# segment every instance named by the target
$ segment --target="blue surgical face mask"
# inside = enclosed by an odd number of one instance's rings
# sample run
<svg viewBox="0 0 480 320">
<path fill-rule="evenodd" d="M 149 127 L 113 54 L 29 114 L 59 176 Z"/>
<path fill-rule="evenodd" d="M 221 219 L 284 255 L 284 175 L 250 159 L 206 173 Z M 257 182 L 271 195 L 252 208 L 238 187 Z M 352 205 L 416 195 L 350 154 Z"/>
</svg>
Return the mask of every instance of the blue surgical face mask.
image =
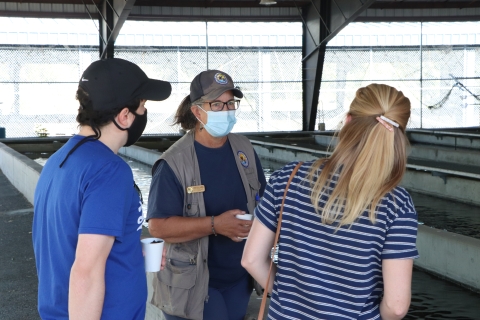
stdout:
<svg viewBox="0 0 480 320">
<path fill-rule="evenodd" d="M 206 124 L 199 120 L 204 126 L 208 133 L 214 137 L 221 137 L 225 136 L 229 134 L 236 122 L 235 110 L 221 111 L 216 112 L 212 111 L 205 111 L 202 107 L 198 106 L 201 110 L 207 113 L 208 119 Z"/>
</svg>

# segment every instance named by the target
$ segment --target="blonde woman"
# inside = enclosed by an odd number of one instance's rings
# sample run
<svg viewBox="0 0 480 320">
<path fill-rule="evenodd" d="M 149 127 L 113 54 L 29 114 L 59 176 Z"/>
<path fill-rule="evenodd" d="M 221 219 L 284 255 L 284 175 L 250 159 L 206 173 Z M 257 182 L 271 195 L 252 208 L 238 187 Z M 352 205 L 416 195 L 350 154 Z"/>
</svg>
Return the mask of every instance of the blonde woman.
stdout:
<svg viewBox="0 0 480 320">
<path fill-rule="evenodd" d="M 338 134 L 338 143 L 331 157 L 303 163 L 289 186 L 284 208 L 279 241 L 278 263 L 273 269 L 269 289 L 272 294 L 268 315 L 269 319 L 400 319 L 407 313 L 410 303 L 413 260 L 419 256 L 416 247 L 417 225 L 417 215 L 410 196 L 405 189 L 398 186 L 405 172 L 407 140 L 405 129 L 410 116 L 410 101 L 402 93 L 387 85 L 373 84 L 358 90 L 348 112 L 346 123 Z M 259 283 L 266 284 L 270 262 L 270 251 L 273 245 L 279 211 L 286 184 L 297 162 L 293 162 L 273 174 L 266 188 L 263 199 L 255 211 L 256 216 L 243 255 L 242 264 Z"/>
</svg>

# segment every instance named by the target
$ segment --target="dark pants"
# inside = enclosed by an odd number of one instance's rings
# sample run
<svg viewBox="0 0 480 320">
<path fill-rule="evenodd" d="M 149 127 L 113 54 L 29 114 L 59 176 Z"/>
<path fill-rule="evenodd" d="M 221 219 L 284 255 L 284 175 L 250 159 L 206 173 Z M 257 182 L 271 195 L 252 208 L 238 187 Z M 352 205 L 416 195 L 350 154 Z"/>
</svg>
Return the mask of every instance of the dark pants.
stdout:
<svg viewBox="0 0 480 320">
<path fill-rule="evenodd" d="M 208 302 L 205 302 L 204 307 L 203 320 L 243 320 L 245 316 L 250 297 L 253 289 L 250 281 L 250 277 L 248 274 L 238 282 L 229 287 L 221 289 L 217 289 L 210 287 L 208 289 L 208 293 L 209 297 Z M 165 319 L 168 320 L 185 320 L 186 318 L 177 317 L 164 313 Z"/>
</svg>

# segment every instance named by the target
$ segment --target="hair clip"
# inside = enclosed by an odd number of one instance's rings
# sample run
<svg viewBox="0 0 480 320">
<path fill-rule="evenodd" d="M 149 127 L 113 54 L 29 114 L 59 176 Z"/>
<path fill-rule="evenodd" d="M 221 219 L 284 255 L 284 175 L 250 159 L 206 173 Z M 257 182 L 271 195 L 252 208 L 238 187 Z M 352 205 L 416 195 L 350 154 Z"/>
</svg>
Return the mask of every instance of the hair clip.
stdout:
<svg viewBox="0 0 480 320">
<path fill-rule="evenodd" d="M 396 127 L 399 127 L 399 124 L 383 116 L 378 116 L 380 117 L 376 117 L 376 120 L 380 123 L 388 130 L 393 132 L 393 128 L 388 124 L 390 124 Z"/>
<path fill-rule="evenodd" d="M 399 124 L 392 120 L 382 115 L 381 114 L 380 118 L 385 121 L 396 127 L 399 127 Z"/>
</svg>

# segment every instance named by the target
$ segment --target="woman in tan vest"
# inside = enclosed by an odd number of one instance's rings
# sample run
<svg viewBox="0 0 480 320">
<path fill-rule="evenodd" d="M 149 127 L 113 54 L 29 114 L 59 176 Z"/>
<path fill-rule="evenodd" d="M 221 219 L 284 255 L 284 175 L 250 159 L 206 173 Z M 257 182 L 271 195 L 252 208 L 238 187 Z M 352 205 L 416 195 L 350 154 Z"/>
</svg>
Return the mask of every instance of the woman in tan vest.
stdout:
<svg viewBox="0 0 480 320">
<path fill-rule="evenodd" d="M 248 236 L 252 222 L 236 218 L 252 213 L 257 202 L 262 195 L 266 182 L 259 160 L 248 139 L 240 135 L 230 133 L 236 121 L 236 115 L 243 93 L 235 87 L 230 76 L 222 71 L 210 70 L 198 74 L 191 83 L 190 94 L 180 103 L 174 122 L 189 132 L 168 149 L 154 166 L 150 192 L 147 218 L 150 232 L 153 236 L 164 239 L 166 244 L 166 266 L 158 273 L 154 283 L 154 295 L 151 302 L 162 310 L 167 320 L 177 319 L 240 320 L 244 318 L 249 299 L 252 293 L 251 278 L 240 262 L 245 242 L 244 238 Z"/>
</svg>

